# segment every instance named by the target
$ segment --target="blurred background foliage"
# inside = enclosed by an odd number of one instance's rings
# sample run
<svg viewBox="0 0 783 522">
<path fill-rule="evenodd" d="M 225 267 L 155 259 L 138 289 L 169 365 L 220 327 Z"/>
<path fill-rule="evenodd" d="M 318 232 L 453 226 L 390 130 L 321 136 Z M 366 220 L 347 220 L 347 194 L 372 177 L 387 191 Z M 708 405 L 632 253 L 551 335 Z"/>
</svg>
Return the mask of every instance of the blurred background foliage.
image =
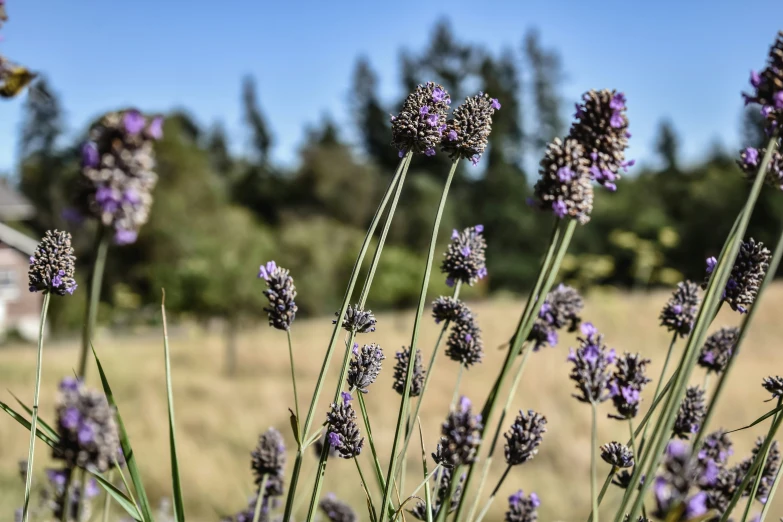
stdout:
<svg viewBox="0 0 783 522">
<path fill-rule="evenodd" d="M 487 152 L 479 167 L 461 164 L 443 220 L 444 230 L 485 224 L 489 276 L 471 295 L 522 291 L 531 283 L 551 226 L 551 216 L 537 213 L 525 204 L 537 175 L 535 166 L 547 142 L 566 133 L 573 101 L 558 95 L 564 76 L 557 51 L 543 47 L 536 32 L 525 34 L 518 47 L 495 54 L 459 40 L 446 21 L 437 23 L 425 48 L 400 52 L 400 98 L 388 104 L 380 99 L 376 74 L 367 58 L 357 58 L 352 78 L 352 127 L 341 130 L 328 115 L 307 129 L 296 166 L 277 165 L 270 160 L 275 131 L 263 115 L 263 92 L 250 77 L 239 85 L 247 140 L 246 147 L 231 145 L 221 122 L 198 122 L 182 108 L 167 115 L 164 139 L 157 144 L 159 183 L 149 224 L 144 227 L 136 244 L 111 250 L 100 318 L 105 323 L 121 325 L 155 320 L 161 287 L 166 289 L 169 312 L 200 320 L 223 318 L 230 334 L 248 320 L 258 321 L 264 304 L 263 286 L 255 280 L 257 266 L 271 258 L 291 270 L 299 291 L 297 302 L 302 314 L 332 314 L 343 294 L 345 281 L 368 222 L 399 160 L 390 145 L 389 114 L 396 112 L 403 97 L 418 82 L 434 80 L 447 86 L 455 102 L 482 89 L 501 100 Z M 677 133 L 670 122 L 662 121 L 657 137 L 658 166 L 635 168 L 614 194 L 599 189 L 591 224 L 578 229 L 571 252 L 564 262 L 564 278 L 577 286 L 610 285 L 639 289 L 674 284 L 683 277 L 703 278 L 705 258 L 717 252 L 748 189 L 733 161 L 737 154 L 715 145 L 699 164 L 684 166 L 679 162 Z M 28 94 L 20 143 L 22 162 L 10 181 L 36 205 L 37 216 L 23 226 L 36 237 L 51 227 L 72 231 L 80 261 L 89 266 L 95 225 L 69 217 L 73 188 L 79 177 L 79 146 L 86 131 L 67 143 L 63 112 L 53 79 L 44 79 Z M 417 158 L 410 172 L 370 299 L 374 309 L 410 306 L 418 294 L 431 221 L 450 160 L 441 153 L 433 158 Z M 765 191 L 754 215 L 750 234 L 767 243 L 781 220 L 783 210 L 772 191 Z M 54 307 L 53 327 L 62 331 L 79 328 L 81 307 Z M 757 116 L 748 112 L 741 121 L 746 146 L 763 141 Z M 432 288 L 433 295 L 445 289 L 439 278 Z M 440 234 L 444 246 L 450 234 Z"/>
</svg>

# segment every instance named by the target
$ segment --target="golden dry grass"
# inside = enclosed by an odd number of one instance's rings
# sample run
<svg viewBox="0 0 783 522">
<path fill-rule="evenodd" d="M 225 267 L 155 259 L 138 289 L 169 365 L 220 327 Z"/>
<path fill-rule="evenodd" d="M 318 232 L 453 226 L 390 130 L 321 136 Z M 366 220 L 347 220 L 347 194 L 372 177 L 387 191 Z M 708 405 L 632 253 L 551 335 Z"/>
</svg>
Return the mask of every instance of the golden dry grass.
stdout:
<svg viewBox="0 0 783 522">
<path fill-rule="evenodd" d="M 248 455 L 261 431 L 272 425 L 278 427 L 293 447 L 287 417 L 292 395 L 284 334 L 264 327 L 241 335 L 239 375 L 231 380 L 222 375 L 223 342 L 220 336 L 192 328 L 172 339 L 172 359 L 181 471 L 189 521 L 212 521 L 243 506 L 252 489 Z M 584 520 L 589 506 L 589 477 L 590 407 L 572 399 L 565 356 L 574 339 L 564 336 L 559 347 L 533 354 L 514 403 L 514 408 L 534 409 L 547 415 L 549 430 L 535 460 L 513 470 L 486 520 L 501 520 L 506 496 L 518 488 L 538 492 L 542 500 L 541 520 Z M 149 493 L 154 500 L 170 495 L 165 388 L 161 340 L 149 335 L 142 339 L 98 337 L 96 345 L 114 389 L 137 454 Z M 776 284 L 768 291 L 730 382 L 730 392 L 722 401 L 715 426 L 734 428 L 747 424 L 771 407 L 759 382 L 766 375 L 780 373 L 783 357 L 780 347 L 783 330 L 778 311 L 783 302 L 783 285 Z M 604 332 L 609 345 L 621 351 L 638 351 L 653 359 L 652 375 L 657 376 L 670 337 L 657 326 L 657 315 L 668 293 L 634 294 L 600 292 L 589 297 L 584 316 Z M 409 341 L 412 313 L 380 314 L 378 332 L 360 337 L 361 342 L 379 342 L 388 356 L 383 374 L 366 397 L 374 432 L 386 465 L 400 398 L 390 389 L 394 352 Z M 481 404 L 505 354 L 496 348 L 510 337 L 523 303 L 509 298 L 473 303 L 483 329 L 487 354 L 484 363 L 466 372 L 462 392 Z M 23 488 L 17 473 L 17 462 L 27 454 L 27 433 L 12 420 L 2 416 L 0 428 L 0 520 L 10 519 L 13 507 L 21 503 Z M 330 319 L 298 320 L 293 330 L 300 390 L 303 400 L 312 390 L 331 329 Z M 452 394 L 457 365 L 440 356 L 421 413 L 427 451 L 432 452 Z M 26 399 L 32 395 L 35 350 L 27 346 L 0 351 L 0 384 Z M 46 350 L 41 404 L 44 417 L 52 418 L 57 380 L 70 373 L 77 357 L 76 343 L 49 344 Z M 334 492 L 360 509 L 364 504 L 357 472 L 350 461 L 330 460 L 324 492 Z M 598 437 L 603 442 L 627 439 L 627 424 L 605 418 L 611 407 L 603 405 Z M 409 452 L 407 490 L 421 481 L 421 464 L 417 438 Z M 735 459 L 744 456 L 766 425 L 737 435 Z M 428 319 L 419 343 L 427 360 L 439 329 Z M 310 485 L 315 458 L 310 452 L 300 488 L 305 495 Z M 334 391 L 336 362 L 318 411 L 324 413 Z M 37 477 L 48 463 L 44 444 L 38 444 Z M 723 311 L 716 325 L 737 324 L 739 316 Z M 489 482 L 491 488 L 503 470 L 502 459 L 496 459 Z M 770 515 L 783 515 L 783 495 L 779 495 Z M 605 505 L 610 507 L 618 498 L 613 487 Z M 368 447 L 361 462 L 369 477 Z M 94 367 L 88 381 L 97 386 Z M 608 468 L 602 462 L 599 473 L 604 476 Z M 12 400 L 3 390 L 3 400 Z"/>
</svg>

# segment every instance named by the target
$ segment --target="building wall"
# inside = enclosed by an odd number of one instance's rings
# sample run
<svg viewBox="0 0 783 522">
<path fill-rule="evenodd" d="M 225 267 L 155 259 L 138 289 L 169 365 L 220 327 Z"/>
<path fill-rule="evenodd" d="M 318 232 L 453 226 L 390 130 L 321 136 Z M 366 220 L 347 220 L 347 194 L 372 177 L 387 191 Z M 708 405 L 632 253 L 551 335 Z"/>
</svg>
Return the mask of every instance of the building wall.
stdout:
<svg viewBox="0 0 783 522">
<path fill-rule="evenodd" d="M 4 335 L 9 330 L 17 330 L 25 339 L 36 340 L 43 295 L 39 293 L 33 293 L 28 290 L 27 276 L 29 265 L 29 256 L 0 243 L 0 335 Z"/>
</svg>

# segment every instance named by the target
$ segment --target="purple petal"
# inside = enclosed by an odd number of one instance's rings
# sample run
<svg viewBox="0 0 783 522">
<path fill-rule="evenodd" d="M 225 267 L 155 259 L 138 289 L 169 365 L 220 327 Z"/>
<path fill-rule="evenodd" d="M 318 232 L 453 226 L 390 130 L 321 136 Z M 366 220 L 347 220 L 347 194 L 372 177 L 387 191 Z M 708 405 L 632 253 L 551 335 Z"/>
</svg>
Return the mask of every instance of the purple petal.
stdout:
<svg viewBox="0 0 783 522">
<path fill-rule="evenodd" d="M 139 133 L 143 130 L 146 123 L 144 116 L 139 111 L 134 109 L 126 112 L 123 118 L 123 122 L 126 132 L 131 135 L 135 135 Z"/>
</svg>

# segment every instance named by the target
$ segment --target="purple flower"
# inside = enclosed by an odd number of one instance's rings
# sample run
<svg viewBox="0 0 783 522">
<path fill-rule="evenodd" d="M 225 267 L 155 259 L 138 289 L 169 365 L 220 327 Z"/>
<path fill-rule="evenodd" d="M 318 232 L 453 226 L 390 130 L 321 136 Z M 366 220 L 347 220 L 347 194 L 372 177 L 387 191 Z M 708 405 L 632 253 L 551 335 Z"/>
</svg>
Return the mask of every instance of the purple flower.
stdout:
<svg viewBox="0 0 783 522">
<path fill-rule="evenodd" d="M 46 472 L 47 478 L 51 484 L 53 484 L 57 489 L 62 488 L 65 484 L 67 479 L 67 475 L 65 470 L 53 469 L 47 469 Z"/>
<path fill-rule="evenodd" d="M 114 240 L 117 245 L 125 245 L 134 243 L 138 237 L 138 232 L 134 230 L 120 229 L 116 229 Z"/>
<path fill-rule="evenodd" d="M 153 118 L 153 119 L 148 127 L 147 132 L 152 139 L 158 140 L 163 137 L 163 118 L 160 116 Z"/>
<path fill-rule="evenodd" d="M 706 270 L 707 274 L 711 274 L 713 272 L 717 265 L 717 260 L 714 256 L 709 258 L 706 261 Z"/>
<path fill-rule="evenodd" d="M 269 281 L 273 273 L 277 270 L 277 266 L 275 261 L 268 261 L 265 265 L 261 265 L 259 271 L 258 278 L 263 280 Z"/>
<path fill-rule="evenodd" d="M 693 496 L 686 502 L 685 515 L 685 520 L 691 520 L 707 513 L 707 505 L 706 507 L 707 496 L 706 492 L 702 491 Z"/>
<path fill-rule="evenodd" d="M 425 105 L 420 108 L 419 113 L 421 116 L 425 116 L 429 114 L 429 107 Z"/>
<path fill-rule="evenodd" d="M 128 203 L 132 205 L 136 205 L 141 202 L 141 198 L 137 191 L 133 188 L 129 188 L 124 192 L 122 197 L 124 202 Z"/>
<path fill-rule="evenodd" d="M 102 212 L 112 214 L 116 213 L 120 207 L 120 200 L 115 195 L 115 191 L 111 188 L 105 185 L 97 188 L 95 195 L 95 200 L 100 207 Z"/>
<path fill-rule="evenodd" d="M 439 87 L 435 87 L 433 90 L 432 97 L 433 101 L 438 102 L 443 102 L 446 97 L 446 92 L 442 89 Z"/>
<path fill-rule="evenodd" d="M 349 404 L 353 399 L 350 393 L 348 392 L 343 392 L 345 391 L 341 392 L 341 396 L 343 403 L 343 405 L 347 407 Z"/>
<path fill-rule="evenodd" d="M 501 105 L 497 98 L 492 98 L 491 101 L 491 105 L 493 109 L 498 110 L 501 108 Z"/>
<path fill-rule="evenodd" d="M 451 130 L 447 135 L 449 141 L 453 141 L 457 140 L 458 136 L 456 131 L 455 130 Z"/>
<path fill-rule="evenodd" d="M 78 409 L 74 407 L 68 407 L 63 414 L 60 423 L 62 427 L 70 430 L 74 429 L 78 426 L 81 419 L 81 415 Z"/>
<path fill-rule="evenodd" d="M 61 391 L 74 391 L 78 390 L 79 385 L 79 381 L 74 377 L 64 377 L 60 383 L 59 387 Z"/>
<path fill-rule="evenodd" d="M 610 120 L 610 125 L 614 128 L 621 128 L 624 124 L 623 116 L 621 112 L 619 111 L 615 111 L 617 112 L 614 112 Z"/>
<path fill-rule="evenodd" d="M 434 147 L 429 147 L 431 148 L 427 148 L 424 152 L 425 155 L 429 157 L 434 156 L 436 153 L 436 151 Z"/>
<path fill-rule="evenodd" d="M 398 152 L 398 157 L 401 158 L 406 154 L 406 151 L 403 149 Z"/>
<path fill-rule="evenodd" d="M 573 170 L 569 166 L 565 166 L 560 168 L 557 172 L 557 176 L 560 181 L 565 183 L 570 181 L 574 178 L 575 174 Z"/>
<path fill-rule="evenodd" d="M 625 108 L 626 99 L 624 93 L 618 92 L 612 98 L 609 104 L 610 108 L 617 110 L 621 110 Z"/>
<path fill-rule="evenodd" d="M 775 108 L 779 109 L 783 109 L 783 91 L 780 91 L 774 95 L 775 107 Z"/>
<path fill-rule="evenodd" d="M 77 437 L 80 444 L 84 445 L 88 444 L 93 441 L 94 437 L 94 430 L 90 425 L 86 423 L 82 423 L 78 430 Z"/>
<path fill-rule="evenodd" d="M 342 441 L 341 437 L 338 433 L 332 432 L 331 431 L 328 435 L 329 444 L 333 447 L 337 447 L 341 445 Z"/>
<path fill-rule="evenodd" d="M 470 246 L 466 245 L 465 245 L 459 250 L 463 257 L 469 257 L 471 253 L 471 249 Z"/>
<path fill-rule="evenodd" d="M 744 162 L 746 166 L 756 166 L 758 163 L 758 150 L 749 146 L 745 151 Z"/>
<path fill-rule="evenodd" d="M 97 167 L 100 161 L 100 157 L 97 146 L 94 142 L 86 142 L 83 146 L 81 151 L 82 155 L 82 163 L 84 167 L 93 168 Z"/>
<path fill-rule="evenodd" d="M 753 87 L 758 88 L 761 83 L 761 78 L 758 72 L 754 70 L 752 70 L 750 74 L 750 82 Z"/>
<path fill-rule="evenodd" d="M 552 208 L 554 213 L 558 218 L 562 218 L 566 215 L 567 211 L 567 207 L 565 203 L 561 200 L 557 200 L 552 203 Z"/>
<path fill-rule="evenodd" d="M 474 226 L 474 229 L 476 233 L 483 233 L 484 227 L 482 224 L 478 224 Z"/>
<path fill-rule="evenodd" d="M 125 129 L 128 134 L 135 135 L 139 133 L 143 130 L 146 123 L 144 116 L 137 110 L 128 110 L 123 117 L 123 122 Z"/>
<path fill-rule="evenodd" d="M 597 328 L 590 322 L 584 322 L 580 327 L 581 333 L 587 337 L 587 338 L 591 338 L 597 334 Z"/>
<path fill-rule="evenodd" d="M 430 126 L 434 127 L 438 125 L 438 115 L 436 114 L 431 114 L 426 117 L 427 122 Z"/>
<path fill-rule="evenodd" d="M 96 480 L 91 478 L 86 484 L 85 489 L 85 494 L 87 498 L 92 498 L 98 495 L 100 491 Z"/>
</svg>

